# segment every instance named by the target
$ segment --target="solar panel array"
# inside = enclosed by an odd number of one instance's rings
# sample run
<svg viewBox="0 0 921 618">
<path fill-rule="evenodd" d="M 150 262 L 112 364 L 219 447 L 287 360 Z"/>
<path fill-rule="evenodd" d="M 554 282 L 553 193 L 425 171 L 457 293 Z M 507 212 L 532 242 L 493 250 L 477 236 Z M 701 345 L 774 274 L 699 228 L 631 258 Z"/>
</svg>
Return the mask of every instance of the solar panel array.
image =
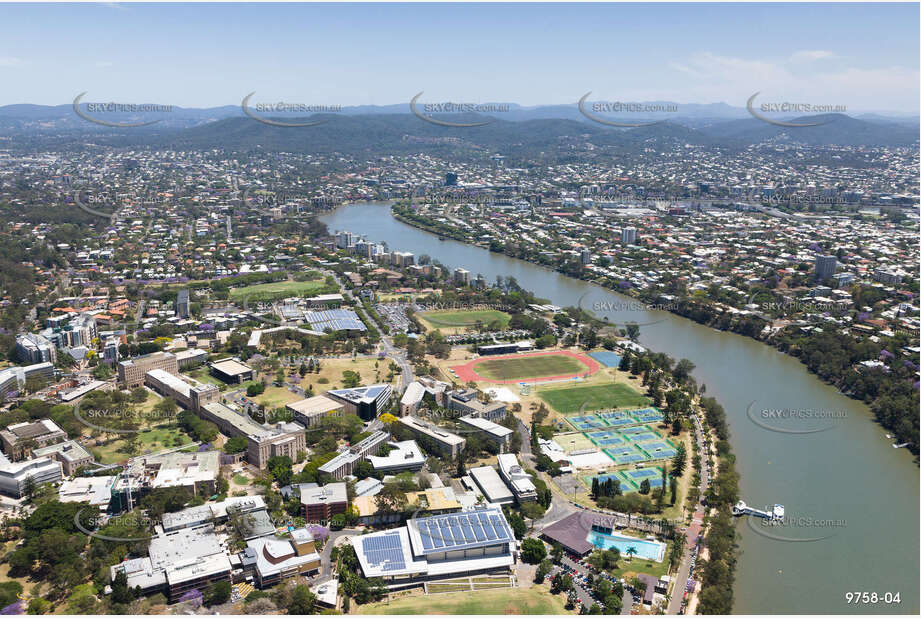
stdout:
<svg viewBox="0 0 921 618">
<path fill-rule="evenodd" d="M 313 311 L 306 311 L 304 314 L 306 319 L 314 330 L 323 331 L 328 328 L 333 331 L 348 330 L 366 331 L 366 327 L 354 311 L 343 309 L 329 309 L 331 310 Z"/>
<path fill-rule="evenodd" d="M 399 533 L 389 533 L 384 535 L 367 537 L 362 539 L 363 552 L 369 564 L 386 572 L 405 569 L 405 564 Z"/>
<path fill-rule="evenodd" d="M 416 520 L 418 527 L 424 554 L 442 551 L 488 545 L 511 541 L 510 531 L 502 516 L 493 511 L 475 511 L 466 513 L 459 513 Z"/>
</svg>

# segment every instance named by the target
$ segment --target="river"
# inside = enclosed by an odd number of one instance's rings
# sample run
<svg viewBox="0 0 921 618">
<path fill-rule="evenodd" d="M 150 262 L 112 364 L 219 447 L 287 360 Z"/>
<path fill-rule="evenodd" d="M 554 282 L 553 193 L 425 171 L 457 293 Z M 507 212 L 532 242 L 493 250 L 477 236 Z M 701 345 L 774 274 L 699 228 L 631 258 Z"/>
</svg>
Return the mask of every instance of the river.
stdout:
<svg viewBox="0 0 921 618">
<path fill-rule="evenodd" d="M 388 243 L 390 249 L 430 255 L 450 267 L 463 267 L 493 284 L 497 276 L 513 276 L 521 286 L 559 306 L 574 306 L 584 297 L 582 306 L 619 324 L 629 320 L 642 324 L 639 343 L 676 359 L 687 358 L 697 365 L 692 375 L 725 407 L 731 428 L 731 440 L 741 478 L 741 498 L 754 507 L 777 503 L 785 505 L 788 523 L 772 529 L 740 521 L 741 550 L 735 587 L 734 612 L 749 614 L 859 613 L 919 613 L 919 471 L 906 449 L 893 449 L 865 404 L 848 398 L 809 373 L 799 361 L 749 338 L 716 330 L 666 312 L 637 310 L 630 299 L 605 289 L 520 260 L 452 240 L 439 241 L 436 236 L 393 219 L 386 204 L 354 204 L 321 217 L 331 231 L 344 230 Z M 847 592 L 899 593 L 901 603 L 861 605 L 847 603 Z M 771 410 L 794 410 L 796 418 L 773 419 Z M 813 433 L 789 433 L 767 429 L 763 425 L 793 431 L 824 429 Z"/>
</svg>

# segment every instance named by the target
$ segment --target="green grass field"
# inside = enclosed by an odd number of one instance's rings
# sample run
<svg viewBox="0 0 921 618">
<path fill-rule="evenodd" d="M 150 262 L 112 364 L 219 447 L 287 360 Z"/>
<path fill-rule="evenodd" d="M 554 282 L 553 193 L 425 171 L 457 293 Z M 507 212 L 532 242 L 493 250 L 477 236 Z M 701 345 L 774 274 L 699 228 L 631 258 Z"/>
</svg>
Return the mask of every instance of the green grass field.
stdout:
<svg viewBox="0 0 921 618">
<path fill-rule="evenodd" d="M 638 393 L 624 383 L 602 385 L 542 390 L 538 390 L 539 397 L 561 414 L 570 414 L 579 412 L 584 403 L 586 412 L 601 409 L 627 407 L 632 408 L 639 408 L 651 405 L 651 401 L 643 395 Z"/>
<path fill-rule="evenodd" d="M 537 356 L 488 360 L 478 364 L 473 368 L 477 374 L 488 379 L 499 380 L 506 380 L 543 377 L 579 373 L 587 371 L 588 367 L 576 359 L 568 356 L 560 355 Z"/>
<path fill-rule="evenodd" d="M 93 448 L 93 453 L 99 462 L 105 464 L 114 463 L 125 460 L 135 454 L 160 451 L 178 446 L 192 443 L 191 438 L 182 431 L 177 425 L 164 424 L 150 430 L 138 432 L 140 446 L 139 453 L 132 453 L 124 452 L 123 448 L 127 441 L 123 436 L 111 441 L 104 445 Z"/>
<path fill-rule="evenodd" d="M 316 293 L 327 285 L 323 279 L 307 281 L 283 281 L 253 285 L 230 290 L 230 298 L 234 301 L 241 301 L 245 299 L 249 302 L 266 301 L 295 296 L 307 296 Z"/>
<path fill-rule="evenodd" d="M 511 316 L 507 313 L 496 310 L 477 310 L 465 311 L 461 310 L 453 311 L 448 310 L 444 311 L 432 311 L 419 313 L 418 317 L 433 328 L 439 328 L 443 327 L 456 328 L 472 327 L 479 323 L 487 325 L 494 321 L 498 320 L 503 328 L 507 327 Z"/>
<path fill-rule="evenodd" d="M 443 593 L 436 596 L 420 595 L 409 596 L 386 603 L 375 603 L 358 606 L 356 613 L 367 614 L 397 615 L 402 614 L 467 614 L 472 615 L 495 614 L 524 614 L 528 615 L 547 614 L 570 614 L 575 613 L 565 609 L 565 595 L 552 595 L 545 586 L 536 586 L 527 589 L 515 588 L 507 588 L 496 590 L 478 590 L 475 595 L 469 592 Z"/>
</svg>

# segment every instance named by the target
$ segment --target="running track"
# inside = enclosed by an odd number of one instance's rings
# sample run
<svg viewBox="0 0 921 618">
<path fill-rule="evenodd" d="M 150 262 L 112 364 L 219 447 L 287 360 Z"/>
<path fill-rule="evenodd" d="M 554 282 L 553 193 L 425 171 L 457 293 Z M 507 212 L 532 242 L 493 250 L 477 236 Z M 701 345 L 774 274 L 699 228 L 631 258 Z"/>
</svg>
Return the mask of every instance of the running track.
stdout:
<svg viewBox="0 0 921 618">
<path fill-rule="evenodd" d="M 549 351 L 520 354 L 487 356 L 476 359 L 462 365 L 450 366 L 456 373 L 461 382 L 486 382 L 498 384 L 514 384 L 522 382 L 537 382 L 566 379 L 585 375 L 585 371 L 574 373 L 551 376 L 544 376 L 533 378 L 524 378 L 504 380 L 495 380 L 486 378 L 476 373 L 475 366 L 486 361 L 502 359 L 517 359 L 529 357 L 553 355 L 564 355 L 575 359 L 587 366 L 589 376 L 601 369 L 602 365 L 587 355 L 566 350 L 553 350 Z"/>
</svg>

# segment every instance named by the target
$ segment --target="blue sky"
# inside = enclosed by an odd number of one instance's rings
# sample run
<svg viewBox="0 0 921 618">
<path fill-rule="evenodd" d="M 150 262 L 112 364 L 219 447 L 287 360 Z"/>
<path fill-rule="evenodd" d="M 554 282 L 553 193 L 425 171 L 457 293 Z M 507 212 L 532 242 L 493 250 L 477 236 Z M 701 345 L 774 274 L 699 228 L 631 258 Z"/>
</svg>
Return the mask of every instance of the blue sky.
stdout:
<svg viewBox="0 0 921 618">
<path fill-rule="evenodd" d="M 0 5 L 0 103 L 68 104 L 80 92 L 89 91 L 85 100 L 158 103 L 195 107 L 236 104 L 250 91 L 258 92 L 254 100 L 347 105 L 404 103 L 421 90 L 425 101 L 509 101 L 527 105 L 573 102 L 590 90 L 594 99 L 630 101 L 668 100 L 683 103 L 724 102 L 741 107 L 755 90 L 765 93 L 758 100 L 846 105 L 849 110 L 919 112 L 919 4 L 577 4 L 356 4 L 322 5 L 185 4 L 129 5 Z"/>
</svg>

